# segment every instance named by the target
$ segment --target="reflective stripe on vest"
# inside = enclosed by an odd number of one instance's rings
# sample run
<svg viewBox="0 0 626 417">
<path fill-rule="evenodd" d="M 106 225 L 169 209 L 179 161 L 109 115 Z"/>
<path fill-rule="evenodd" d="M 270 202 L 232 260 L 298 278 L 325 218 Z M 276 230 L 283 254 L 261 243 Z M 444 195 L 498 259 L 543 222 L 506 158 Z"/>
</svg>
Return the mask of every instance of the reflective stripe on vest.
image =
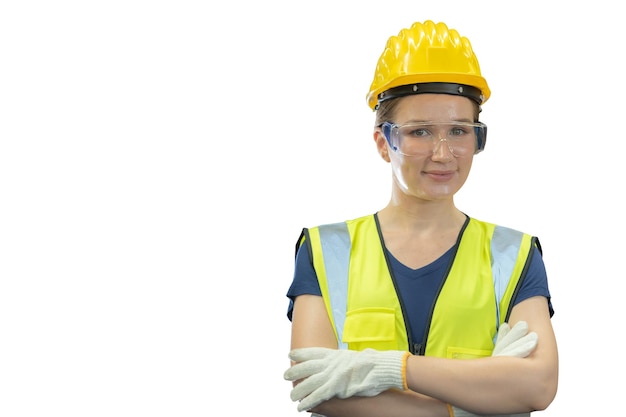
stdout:
<svg viewBox="0 0 626 417">
<path fill-rule="evenodd" d="M 347 349 L 347 344 L 342 342 L 344 321 L 346 317 L 349 267 L 351 248 L 351 243 L 347 225 L 344 221 L 340 223 L 320 226 L 319 231 L 325 269 L 327 272 L 327 276 L 332 276 L 328 286 L 330 302 L 336 329 L 339 349 Z"/>
<path fill-rule="evenodd" d="M 496 313 L 497 317 L 496 324 L 496 329 L 499 329 L 500 317 L 500 303 L 508 285 L 509 280 L 512 275 L 517 259 L 523 236 L 521 232 L 501 226 L 496 226 L 494 230 L 491 242 L 492 263 L 491 265 L 494 283 L 494 287 L 496 299 Z"/>
<path fill-rule="evenodd" d="M 346 222 L 332 224 L 319 226 L 319 231 L 326 275 L 333 278 L 327 281 L 330 302 L 334 324 L 337 333 L 338 345 L 339 349 L 347 349 L 347 344 L 342 341 L 344 323 L 346 318 L 348 285 L 351 248 L 351 240 Z M 500 327 L 500 305 L 515 267 L 523 236 L 521 232 L 501 226 L 495 226 L 491 242 L 492 263 L 491 265 L 495 292 L 496 314 L 496 330 Z"/>
</svg>

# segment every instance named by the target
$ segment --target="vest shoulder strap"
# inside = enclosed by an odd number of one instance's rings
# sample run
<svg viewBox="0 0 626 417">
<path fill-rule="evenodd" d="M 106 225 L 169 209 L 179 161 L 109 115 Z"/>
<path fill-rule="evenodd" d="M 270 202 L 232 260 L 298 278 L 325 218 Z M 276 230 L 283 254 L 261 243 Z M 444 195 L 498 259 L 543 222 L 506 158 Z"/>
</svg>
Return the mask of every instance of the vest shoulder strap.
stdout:
<svg viewBox="0 0 626 417">
<path fill-rule="evenodd" d="M 338 346 L 341 349 L 347 349 L 347 345 L 343 342 L 343 327 L 346 318 L 349 270 L 351 247 L 351 241 L 347 225 L 345 222 L 325 225 L 318 227 L 320 240 L 323 256 L 326 277 L 334 277 L 327 281 L 328 295 L 334 321 L 335 330 L 337 334 Z"/>
<path fill-rule="evenodd" d="M 506 318 L 501 318 L 501 307 L 507 291 L 510 287 L 509 285 L 515 274 L 519 261 L 520 249 L 521 249 L 525 234 L 516 230 L 500 226 L 495 226 L 491 240 L 490 248 L 491 252 L 491 264 L 496 302 L 496 309 L 497 319 L 496 328 L 499 328 L 499 324 Z M 527 257 L 523 257 L 524 261 Z M 514 283 L 517 284 L 517 279 Z"/>
</svg>

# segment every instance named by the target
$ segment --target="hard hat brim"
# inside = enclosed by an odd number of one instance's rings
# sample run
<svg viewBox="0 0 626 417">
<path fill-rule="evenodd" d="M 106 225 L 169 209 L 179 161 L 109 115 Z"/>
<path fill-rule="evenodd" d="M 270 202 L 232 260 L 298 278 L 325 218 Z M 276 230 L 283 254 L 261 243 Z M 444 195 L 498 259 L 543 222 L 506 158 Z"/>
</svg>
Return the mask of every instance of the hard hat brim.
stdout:
<svg viewBox="0 0 626 417">
<path fill-rule="evenodd" d="M 390 83 L 370 92 L 367 97 L 368 104 L 372 110 L 376 110 L 381 96 L 385 99 L 393 98 L 411 94 L 437 93 L 442 94 L 448 94 L 465 96 L 475 101 L 480 105 L 484 104 L 490 96 L 490 90 L 485 79 L 479 76 L 454 74 L 440 74 L 418 74 L 408 75 L 396 78 Z M 460 92 L 459 87 L 464 87 Z"/>
</svg>

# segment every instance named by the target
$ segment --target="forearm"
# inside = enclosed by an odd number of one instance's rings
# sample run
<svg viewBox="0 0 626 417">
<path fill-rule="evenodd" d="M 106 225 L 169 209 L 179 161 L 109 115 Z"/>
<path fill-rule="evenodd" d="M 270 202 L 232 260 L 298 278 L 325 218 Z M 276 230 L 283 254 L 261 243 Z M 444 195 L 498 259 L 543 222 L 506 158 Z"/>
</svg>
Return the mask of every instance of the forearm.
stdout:
<svg viewBox="0 0 626 417">
<path fill-rule="evenodd" d="M 440 401 L 430 397 L 410 391 L 388 390 L 374 397 L 353 397 L 345 399 L 339 399 L 335 398 L 321 404 L 310 411 L 330 417 L 448 417 L 449 415 L 446 404 Z"/>
<path fill-rule="evenodd" d="M 530 358 L 500 357 L 493 357 L 471 360 L 457 360 L 418 356 L 410 356 L 407 363 L 407 383 L 409 388 L 472 412 L 481 414 L 518 413 L 543 409 L 553 398 L 551 392 L 556 390 L 556 385 L 549 369 L 544 369 L 544 363 Z"/>
<path fill-rule="evenodd" d="M 558 386 L 558 353 L 556 341 L 550 320 L 546 301 L 541 297 L 535 297 L 519 303 L 513 310 L 509 322 L 517 323 L 521 320 L 528 321 L 530 329 L 538 335 L 537 347 L 525 358 L 504 355 L 479 359 L 462 360 L 415 356 L 409 357 L 407 365 L 407 383 L 410 389 L 434 397 L 463 409 L 480 414 L 501 414 L 518 413 L 546 409 L 553 400 Z"/>
</svg>

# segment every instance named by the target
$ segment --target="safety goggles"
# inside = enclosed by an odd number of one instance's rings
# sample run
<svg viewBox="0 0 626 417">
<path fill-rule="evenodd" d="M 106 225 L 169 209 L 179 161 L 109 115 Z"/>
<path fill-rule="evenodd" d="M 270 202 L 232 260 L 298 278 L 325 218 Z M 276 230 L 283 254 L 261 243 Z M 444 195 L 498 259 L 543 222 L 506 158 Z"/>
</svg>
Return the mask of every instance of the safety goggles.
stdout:
<svg viewBox="0 0 626 417">
<path fill-rule="evenodd" d="M 380 127 L 392 150 L 406 156 L 417 156 L 432 155 L 445 143 L 452 154 L 456 157 L 460 157 L 479 153 L 484 149 L 486 141 L 487 127 L 484 123 L 450 122 L 415 122 L 399 125 L 389 122 L 384 122 Z"/>
</svg>

